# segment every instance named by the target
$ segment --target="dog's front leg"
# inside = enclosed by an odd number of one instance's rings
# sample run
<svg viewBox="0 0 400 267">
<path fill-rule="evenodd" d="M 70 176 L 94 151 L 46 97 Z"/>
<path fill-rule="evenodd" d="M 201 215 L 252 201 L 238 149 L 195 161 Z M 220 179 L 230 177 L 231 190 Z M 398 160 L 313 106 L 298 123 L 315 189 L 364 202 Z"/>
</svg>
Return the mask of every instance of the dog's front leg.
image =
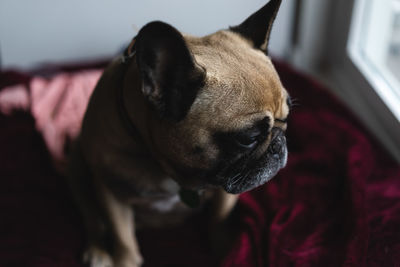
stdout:
<svg viewBox="0 0 400 267">
<path fill-rule="evenodd" d="M 80 140 L 78 139 L 75 144 L 69 163 L 67 179 L 77 205 L 81 212 L 87 233 L 87 248 L 84 254 L 83 260 L 91 267 L 136 267 L 141 265 L 142 259 L 140 255 L 134 234 L 134 227 L 133 212 L 130 206 L 120 201 L 101 183 L 101 179 L 94 179 L 88 167 L 81 151 Z M 109 245 L 108 241 L 113 241 Z"/>
<path fill-rule="evenodd" d="M 238 199 L 238 195 L 230 194 L 226 192 L 223 189 L 219 188 L 217 188 L 212 198 L 211 208 L 210 213 L 210 224 L 213 225 L 217 225 L 223 223 L 228 217 L 234 207 L 235 206 Z"/>
<path fill-rule="evenodd" d="M 217 254 L 219 256 L 223 256 L 230 247 L 235 236 L 235 222 L 229 217 L 236 204 L 238 199 L 238 195 L 230 194 L 221 189 L 216 189 L 212 198 L 211 203 L 209 221 L 209 238 L 213 249 Z"/>
<path fill-rule="evenodd" d="M 130 205 L 116 198 L 113 193 L 106 188 L 103 184 L 97 184 L 97 188 L 108 219 L 108 224 L 112 240 L 113 250 L 113 267 L 136 267 L 141 266 L 143 262 L 136 239 L 133 214 L 133 210 Z"/>
</svg>

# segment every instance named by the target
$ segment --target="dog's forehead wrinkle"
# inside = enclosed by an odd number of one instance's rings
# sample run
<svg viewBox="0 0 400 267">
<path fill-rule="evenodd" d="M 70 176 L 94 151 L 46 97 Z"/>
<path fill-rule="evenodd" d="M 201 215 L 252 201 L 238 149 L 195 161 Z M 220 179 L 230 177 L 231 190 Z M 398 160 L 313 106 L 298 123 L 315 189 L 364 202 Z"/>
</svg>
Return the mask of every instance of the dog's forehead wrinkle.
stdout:
<svg viewBox="0 0 400 267">
<path fill-rule="evenodd" d="M 187 41 L 192 52 L 198 62 L 202 63 L 203 66 L 207 66 L 210 71 L 220 71 L 225 69 L 229 73 L 231 69 L 236 73 L 242 70 L 248 70 L 252 68 L 256 71 L 263 65 L 266 67 L 270 64 L 264 64 L 268 61 L 268 57 L 261 51 L 251 48 L 251 44 L 236 34 L 228 31 L 220 31 L 211 35 L 200 38 L 195 38 L 189 37 Z M 224 65 L 224 69 L 219 68 Z M 244 63 L 247 66 L 243 66 Z"/>
<path fill-rule="evenodd" d="M 262 106 L 262 102 L 269 102 L 272 97 L 270 90 L 281 90 L 277 86 L 273 84 L 276 79 L 277 74 L 273 73 L 273 66 L 269 58 L 260 51 L 253 49 L 249 49 L 248 44 L 236 36 L 229 36 L 224 32 L 218 36 L 213 38 L 221 42 L 213 42 L 209 41 L 212 37 L 208 37 L 207 45 L 201 44 L 193 48 L 195 58 L 198 63 L 206 69 L 207 77 L 206 90 L 213 90 L 210 94 L 217 98 L 224 98 L 228 97 L 233 100 L 238 99 L 242 101 L 253 102 L 257 103 Z M 219 95 L 217 91 L 223 91 L 225 95 Z M 225 43 L 225 39 L 230 39 L 231 42 Z M 249 95 L 249 99 L 246 99 L 246 95 Z M 223 38 L 216 38 L 222 36 Z"/>
<path fill-rule="evenodd" d="M 274 99 L 275 95 L 268 87 L 260 85 L 256 83 L 252 84 L 252 82 L 246 84 L 242 82 L 232 83 L 228 83 L 216 77 L 208 77 L 205 88 L 203 88 L 192 106 L 188 117 L 195 123 L 201 123 L 208 127 L 214 125 L 218 126 L 222 125 L 233 130 L 242 128 L 250 125 L 257 120 L 267 117 L 273 117 L 277 105 L 270 99 Z M 210 116 L 210 114 L 219 114 L 219 116 Z"/>
</svg>

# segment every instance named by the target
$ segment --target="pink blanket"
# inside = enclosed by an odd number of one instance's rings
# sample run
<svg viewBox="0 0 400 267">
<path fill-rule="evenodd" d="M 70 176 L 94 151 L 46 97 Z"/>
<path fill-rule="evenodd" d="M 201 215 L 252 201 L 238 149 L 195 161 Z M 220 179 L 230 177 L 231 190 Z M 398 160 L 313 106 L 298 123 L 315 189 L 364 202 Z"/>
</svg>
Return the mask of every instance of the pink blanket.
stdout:
<svg viewBox="0 0 400 267">
<path fill-rule="evenodd" d="M 14 109 L 29 110 L 35 119 L 36 124 L 36 128 L 42 135 L 46 143 L 48 149 L 57 165 L 62 164 L 65 159 L 65 152 L 69 143 L 78 135 L 85 110 L 90 96 L 94 88 L 102 73 L 102 70 L 88 70 L 75 73 L 61 73 L 48 80 L 40 77 L 34 77 L 27 87 L 21 84 L 5 88 L 0 93 L 0 111 L 6 114 L 10 114 Z"/>
</svg>

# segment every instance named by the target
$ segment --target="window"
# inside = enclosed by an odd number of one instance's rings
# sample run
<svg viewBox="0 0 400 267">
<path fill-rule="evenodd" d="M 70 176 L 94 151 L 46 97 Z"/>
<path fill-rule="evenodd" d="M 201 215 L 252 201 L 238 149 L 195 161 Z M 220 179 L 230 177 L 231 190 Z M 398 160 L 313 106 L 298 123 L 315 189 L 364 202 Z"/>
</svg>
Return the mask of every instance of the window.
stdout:
<svg viewBox="0 0 400 267">
<path fill-rule="evenodd" d="M 398 119 L 400 120 L 400 0 L 356 0 L 352 21 L 352 26 L 348 46 L 348 50 L 351 58 L 378 94 Z"/>
<path fill-rule="evenodd" d="M 298 17 L 295 24 L 296 39 L 289 60 L 297 67 L 317 77 L 329 87 L 359 118 L 393 156 L 400 162 L 400 18 L 400 0 L 296 0 Z"/>
</svg>

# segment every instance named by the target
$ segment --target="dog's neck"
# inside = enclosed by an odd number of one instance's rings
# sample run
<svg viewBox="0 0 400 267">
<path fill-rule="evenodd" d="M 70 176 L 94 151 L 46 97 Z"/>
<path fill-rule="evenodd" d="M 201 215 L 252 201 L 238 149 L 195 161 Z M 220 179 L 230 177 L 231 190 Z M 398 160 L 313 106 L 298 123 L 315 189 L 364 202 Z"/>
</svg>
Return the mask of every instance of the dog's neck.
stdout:
<svg viewBox="0 0 400 267">
<path fill-rule="evenodd" d="M 142 136 L 151 136 L 147 133 L 147 135 L 140 131 L 147 131 L 149 125 L 146 125 L 145 120 L 139 121 L 136 118 L 145 118 L 149 119 L 150 113 L 146 112 L 148 114 L 141 114 L 145 116 L 133 116 L 139 111 L 148 110 L 146 107 L 145 109 L 130 105 L 130 100 L 139 97 L 143 98 L 140 88 L 141 85 L 136 60 L 135 39 L 133 39 L 131 43 L 124 52 L 120 60 L 120 67 L 122 68 L 120 80 L 120 84 L 117 89 L 117 102 L 118 112 L 122 122 L 128 133 L 135 139 L 143 139 Z M 180 189 L 179 194 L 181 200 L 188 206 L 194 208 L 200 205 L 200 192 L 196 190 Z M 145 101 L 135 101 L 136 105 L 139 103 L 145 103 Z M 151 140 L 142 140 L 144 141 L 151 142 Z M 134 85 L 132 89 L 132 84 Z"/>
<path fill-rule="evenodd" d="M 128 67 L 127 63 L 130 61 L 125 61 L 124 57 L 123 59 L 122 66 L 123 70 L 121 73 L 120 84 L 117 89 L 117 94 L 116 98 L 117 103 L 118 113 L 123 125 L 130 136 L 131 135 L 133 138 L 138 139 L 136 138 L 141 138 L 141 134 L 139 132 L 130 115 L 125 102 L 125 97 L 126 99 L 125 93 L 124 86 L 123 82 L 128 71 Z"/>
<path fill-rule="evenodd" d="M 136 52 L 136 48 L 135 46 L 136 40 L 134 37 L 129 46 L 125 49 L 122 55 L 120 61 L 120 67 L 122 70 L 120 73 L 121 77 L 119 77 L 120 84 L 118 85 L 117 92 L 117 103 L 118 113 L 127 132 L 134 138 L 141 138 L 141 134 L 139 132 L 130 115 L 125 102 L 126 97 L 125 94 L 125 86 L 124 82 L 128 73 L 129 66 L 134 63 Z"/>
<path fill-rule="evenodd" d="M 126 130 L 135 140 L 139 140 L 148 150 L 151 146 L 151 132 L 149 128 L 151 125 L 151 121 L 155 119 L 146 102 L 146 100 L 141 91 L 141 82 L 139 70 L 136 61 L 136 56 L 135 37 L 130 44 L 125 50 L 118 61 L 121 76 L 118 79 L 117 91 L 116 94 L 117 106 L 120 119 Z"/>
</svg>

